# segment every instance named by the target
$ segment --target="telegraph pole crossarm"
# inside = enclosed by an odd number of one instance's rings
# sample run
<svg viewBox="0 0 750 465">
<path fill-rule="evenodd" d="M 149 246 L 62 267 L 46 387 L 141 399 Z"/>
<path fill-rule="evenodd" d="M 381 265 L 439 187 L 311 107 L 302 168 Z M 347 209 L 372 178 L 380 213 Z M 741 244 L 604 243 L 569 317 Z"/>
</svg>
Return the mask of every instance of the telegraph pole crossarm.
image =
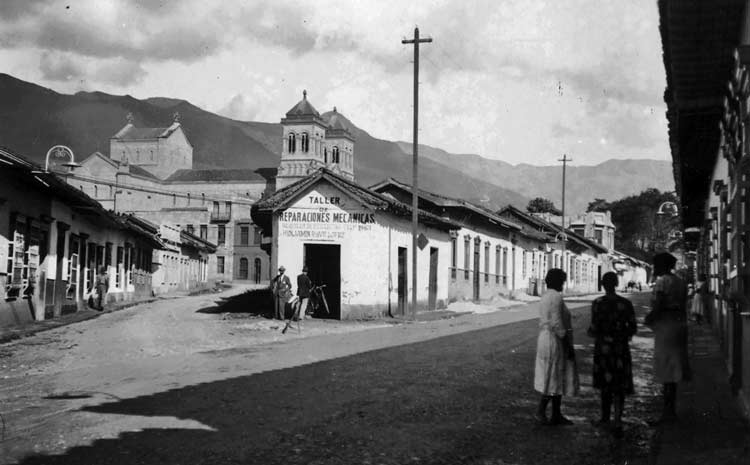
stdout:
<svg viewBox="0 0 750 465">
<path fill-rule="evenodd" d="M 432 43 L 432 39 L 428 37 L 420 38 L 419 33 L 419 28 L 414 28 L 414 39 L 403 39 L 401 44 L 414 44 L 414 92 L 413 115 L 413 172 L 412 195 L 412 285 L 411 316 L 416 319 L 417 307 L 416 303 L 417 297 L 417 259 L 418 211 L 418 97 L 419 75 L 419 43 Z"/>
</svg>

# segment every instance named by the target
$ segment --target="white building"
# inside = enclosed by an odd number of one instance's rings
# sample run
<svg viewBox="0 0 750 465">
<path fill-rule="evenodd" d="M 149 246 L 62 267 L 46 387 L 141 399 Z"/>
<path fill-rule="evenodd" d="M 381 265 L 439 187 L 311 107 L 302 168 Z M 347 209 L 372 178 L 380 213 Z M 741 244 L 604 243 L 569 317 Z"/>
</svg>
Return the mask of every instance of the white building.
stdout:
<svg viewBox="0 0 750 465">
<path fill-rule="evenodd" d="M 263 227 L 265 234 L 272 236 L 271 254 L 274 270 L 282 265 L 293 278 L 306 265 L 313 283 L 327 285 L 325 292 L 333 318 L 343 319 L 406 313 L 413 286 L 412 263 L 411 209 L 407 205 L 359 185 L 344 177 L 325 168 L 321 168 L 312 174 L 284 188 L 253 206 L 253 221 Z M 433 309 L 447 305 L 451 245 L 451 231 L 460 228 L 457 224 L 420 210 L 419 215 L 421 242 L 417 260 L 417 305 L 419 309 Z"/>
</svg>

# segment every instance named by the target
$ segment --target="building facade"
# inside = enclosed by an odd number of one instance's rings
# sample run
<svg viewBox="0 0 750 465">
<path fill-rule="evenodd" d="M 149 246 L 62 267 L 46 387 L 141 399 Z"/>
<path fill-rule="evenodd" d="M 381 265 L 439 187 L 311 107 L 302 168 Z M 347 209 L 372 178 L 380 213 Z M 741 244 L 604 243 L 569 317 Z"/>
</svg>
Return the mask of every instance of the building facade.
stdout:
<svg viewBox="0 0 750 465">
<path fill-rule="evenodd" d="M 107 297 L 110 302 L 132 300 L 152 295 L 151 264 L 154 250 L 163 247 L 156 230 L 145 228 L 128 217 L 115 215 L 107 211 L 93 199 L 63 182 L 54 174 L 47 172 L 15 153 L 2 149 L 0 153 L 0 295 L 0 324 L 14 324 L 57 317 L 84 308 L 94 287 L 97 271 L 104 266 L 109 276 L 109 290 Z"/>
<path fill-rule="evenodd" d="M 332 318 L 344 319 L 407 314 L 413 285 L 412 261 L 411 211 L 408 206 L 357 184 L 339 174 L 323 168 L 256 203 L 253 208 L 253 221 L 262 226 L 265 234 L 271 237 L 271 256 L 274 269 L 283 265 L 293 278 L 307 265 L 313 283 L 326 285 L 325 291 Z M 448 300 L 449 263 L 452 231 L 458 229 L 457 224 L 420 210 L 420 232 L 423 238 L 418 252 L 417 293 L 417 306 L 420 310 L 443 308 Z"/>
<path fill-rule="evenodd" d="M 611 252 L 615 250 L 615 234 L 616 228 L 611 219 L 611 211 L 601 212 L 591 211 L 579 216 L 569 224 L 569 228 L 577 234 L 586 238 L 594 241 L 605 247 Z"/>
<path fill-rule="evenodd" d="M 62 174 L 68 183 L 97 200 L 101 205 L 118 213 L 134 215 L 156 224 L 180 228 L 218 246 L 215 253 L 209 256 L 208 279 L 214 281 L 248 280 L 255 283 L 267 282 L 270 278 L 270 260 L 268 254 L 256 240 L 261 235 L 250 219 L 250 209 L 253 203 L 274 190 L 275 169 L 221 169 L 199 170 L 192 169 L 192 148 L 177 120 L 168 128 L 135 128 L 131 120 L 110 142 L 110 158 L 98 152 L 85 159 L 76 171 Z"/>
<path fill-rule="evenodd" d="M 447 218 L 461 226 L 451 233 L 451 240 L 449 301 L 466 300 L 480 301 L 489 300 L 498 295 L 508 296 L 518 291 L 527 292 L 527 286 L 522 285 L 528 276 L 543 276 L 544 271 L 539 252 L 546 244 L 546 236 L 523 232 L 521 227 L 481 207 L 460 199 L 455 199 L 420 190 L 418 202 L 419 208 L 441 217 Z M 412 187 L 391 178 L 370 187 L 377 192 L 389 195 L 403 203 L 411 203 Z M 523 267 L 524 259 L 528 262 L 527 267 Z"/>
<path fill-rule="evenodd" d="M 695 252 L 696 272 L 707 276 L 714 303 L 709 320 L 718 335 L 730 374 L 731 385 L 750 413 L 750 259 L 750 209 L 748 176 L 750 172 L 750 146 L 747 129 L 750 125 L 750 38 L 749 3 L 745 0 L 725 0 L 698 5 L 674 0 L 660 0 L 658 4 L 661 23 L 661 35 L 667 82 L 665 93 L 670 142 L 677 192 L 680 198 L 685 241 L 689 249 L 688 258 Z"/>
</svg>

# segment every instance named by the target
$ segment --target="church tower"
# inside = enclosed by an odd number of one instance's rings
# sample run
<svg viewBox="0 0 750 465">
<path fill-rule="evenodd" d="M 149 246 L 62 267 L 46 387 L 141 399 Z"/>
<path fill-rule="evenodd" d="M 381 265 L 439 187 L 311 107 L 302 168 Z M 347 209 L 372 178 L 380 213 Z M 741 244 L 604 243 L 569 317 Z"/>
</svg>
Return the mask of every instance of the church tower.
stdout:
<svg viewBox="0 0 750 465">
<path fill-rule="evenodd" d="M 327 160 L 324 156 L 324 161 L 327 167 L 332 170 L 353 181 L 354 179 L 354 138 L 347 126 L 345 118 L 337 112 L 336 106 L 328 116 L 328 128 L 326 132 Z"/>
<path fill-rule="evenodd" d="M 348 127 L 348 123 L 345 117 L 337 112 L 335 106 L 332 112 L 323 116 L 307 101 L 307 92 L 303 90 L 303 99 L 287 112 L 285 117 L 281 119 L 283 134 L 281 159 L 276 178 L 276 188 L 280 189 L 301 179 L 320 168 L 325 167 L 350 180 L 354 180 L 354 138 Z"/>
<path fill-rule="evenodd" d="M 306 176 L 321 167 L 325 166 L 326 146 L 326 132 L 328 125 L 318 112 L 307 100 L 307 92 L 303 90 L 303 99 L 287 112 L 285 117 L 280 120 L 283 127 L 283 135 L 281 159 L 276 178 L 276 188 L 280 189 Z"/>
</svg>

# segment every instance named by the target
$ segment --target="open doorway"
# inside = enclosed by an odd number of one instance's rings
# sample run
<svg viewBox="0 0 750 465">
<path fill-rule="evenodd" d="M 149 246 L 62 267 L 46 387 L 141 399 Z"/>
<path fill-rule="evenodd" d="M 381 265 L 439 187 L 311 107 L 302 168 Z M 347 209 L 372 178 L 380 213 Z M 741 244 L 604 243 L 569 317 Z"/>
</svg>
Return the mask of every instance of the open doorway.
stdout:
<svg viewBox="0 0 750 465">
<path fill-rule="evenodd" d="M 330 313 L 328 317 L 334 319 L 341 319 L 340 298 L 341 291 L 340 258 L 340 246 L 332 244 L 304 244 L 304 262 L 308 269 L 308 275 L 313 283 L 317 285 L 326 285 L 324 290 Z"/>
<path fill-rule="evenodd" d="M 407 297 L 407 290 L 408 286 L 407 279 L 407 249 L 403 247 L 398 247 L 398 263 L 397 286 L 398 310 L 398 315 L 406 315 Z"/>
</svg>

